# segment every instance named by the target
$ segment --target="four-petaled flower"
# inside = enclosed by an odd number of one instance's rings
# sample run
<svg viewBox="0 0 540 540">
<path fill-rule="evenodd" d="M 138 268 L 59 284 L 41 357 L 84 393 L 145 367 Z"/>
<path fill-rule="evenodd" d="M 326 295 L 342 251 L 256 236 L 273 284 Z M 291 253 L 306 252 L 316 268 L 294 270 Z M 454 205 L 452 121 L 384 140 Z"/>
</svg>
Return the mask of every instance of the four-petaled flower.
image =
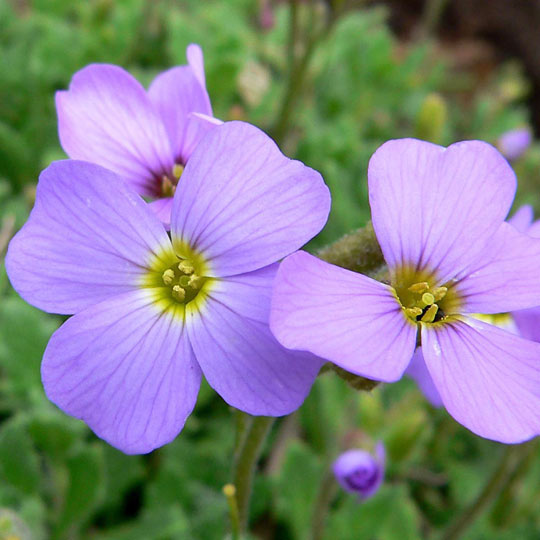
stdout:
<svg viewBox="0 0 540 540">
<path fill-rule="evenodd" d="M 157 76 L 146 91 L 134 77 L 118 66 L 105 64 L 92 64 L 75 73 L 67 91 L 57 91 L 56 96 L 59 134 L 61 145 L 70 158 L 84 160 L 101 165 L 123 176 L 140 195 L 157 199 L 151 206 L 165 224 L 169 224 L 173 193 L 189 157 L 205 132 L 215 125 L 210 119 L 202 120 L 192 112 L 211 117 L 212 109 L 206 88 L 202 49 L 193 43 L 186 50 L 188 65 L 174 67 Z"/>
<path fill-rule="evenodd" d="M 401 378 L 419 344 L 435 386 L 446 408 L 455 419 L 479 435 L 504 442 L 521 442 L 540 433 L 540 345 L 477 319 L 472 315 L 504 313 L 540 305 L 540 240 L 521 233 L 504 221 L 512 202 L 516 187 L 515 176 L 505 159 L 490 145 L 477 141 L 457 143 L 447 148 L 412 139 L 388 141 L 378 149 L 370 160 L 368 176 L 373 225 L 388 267 L 383 283 L 329 264 L 303 252 L 290 255 L 281 265 L 276 279 L 270 319 L 271 329 L 282 344 L 292 349 L 308 351 L 333 362 L 348 371 L 377 380 L 394 381 Z"/>
<path fill-rule="evenodd" d="M 268 329 L 271 288 L 279 259 L 299 248 L 322 228 L 329 212 L 330 196 L 320 174 L 299 162 L 287 159 L 268 136 L 249 124 L 233 122 L 212 129 L 199 143 L 186 166 L 184 176 L 175 193 L 171 218 L 171 237 L 145 202 L 116 174 L 97 165 L 73 160 L 54 163 L 40 175 L 35 206 L 27 223 L 11 242 L 6 260 L 7 272 L 14 287 L 27 302 L 52 313 L 75 314 L 52 336 L 42 362 L 42 377 L 47 396 L 66 412 L 85 421 L 102 438 L 127 453 L 145 453 L 170 441 L 178 434 L 195 403 L 202 373 L 227 403 L 251 414 L 276 416 L 290 413 L 302 403 L 322 363 L 310 354 L 290 352 L 279 345 Z"/>
</svg>

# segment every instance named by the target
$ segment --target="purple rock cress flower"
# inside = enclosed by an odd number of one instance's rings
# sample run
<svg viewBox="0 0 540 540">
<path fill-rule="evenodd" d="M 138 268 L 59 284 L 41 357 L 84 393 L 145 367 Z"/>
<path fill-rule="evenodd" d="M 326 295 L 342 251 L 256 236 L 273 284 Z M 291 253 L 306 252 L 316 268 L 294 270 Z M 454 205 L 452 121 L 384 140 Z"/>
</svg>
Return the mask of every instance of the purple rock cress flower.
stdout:
<svg viewBox="0 0 540 540">
<path fill-rule="evenodd" d="M 531 132 L 526 128 L 516 128 L 518 129 L 511 130 L 504 133 L 500 136 L 497 142 L 497 146 L 502 154 L 509 160 L 512 161 L 516 160 L 524 154 L 531 144 L 532 140 Z"/>
<path fill-rule="evenodd" d="M 388 267 L 387 284 L 326 263 L 304 252 L 292 254 L 280 266 L 276 279 L 270 319 L 271 329 L 282 344 L 289 348 L 308 351 L 331 361 L 350 372 L 381 381 L 396 381 L 402 376 L 419 344 L 433 382 L 448 412 L 459 422 L 478 435 L 504 442 L 519 442 L 537 435 L 540 430 L 540 345 L 475 318 L 471 314 L 497 314 L 540 305 L 540 241 L 523 234 L 504 221 L 516 189 L 515 175 L 504 158 L 490 145 L 477 141 L 457 143 L 447 148 L 412 139 L 388 141 L 378 149 L 370 160 L 368 176 L 373 225 Z"/>
<path fill-rule="evenodd" d="M 134 77 L 118 66 L 106 64 L 92 64 L 75 73 L 67 91 L 57 91 L 56 96 L 59 134 L 61 145 L 70 158 L 84 160 L 101 165 L 123 176 L 140 195 L 158 199 L 152 206 L 165 223 L 169 221 L 173 193 L 188 159 L 204 133 L 214 125 L 211 121 L 203 121 L 192 113 L 212 116 L 212 109 L 206 88 L 202 50 L 197 44 L 187 46 L 188 65 L 174 67 L 157 76 L 146 91 Z"/>
<path fill-rule="evenodd" d="M 302 403 L 322 363 L 319 359 L 283 349 L 269 331 L 268 320 L 272 284 L 279 259 L 301 246 L 321 229 L 327 219 L 330 203 L 329 192 L 318 172 L 285 157 L 271 139 L 252 125 L 234 121 L 211 130 L 198 145 L 185 168 L 186 181 L 179 184 L 172 207 L 171 236 L 145 202 L 116 174 L 92 163 L 68 160 L 54 163 L 41 174 L 37 189 L 36 204 L 27 223 L 10 243 L 6 261 L 7 272 L 14 287 L 26 301 L 48 312 L 75 314 L 51 336 L 42 364 L 42 378 L 47 396 L 65 412 L 85 421 L 97 435 L 127 453 L 144 453 L 169 442 L 179 433 L 194 406 L 202 374 L 227 403 L 251 414 L 277 416 L 290 413 Z"/>
<path fill-rule="evenodd" d="M 343 489 L 350 493 L 355 493 L 362 501 L 374 495 L 381 485 L 384 478 L 385 460 L 385 449 L 382 442 L 378 442 L 375 449 L 375 457 L 365 450 L 355 449 L 349 450 L 341 454 L 336 460 L 333 465 L 333 471 L 336 479 Z"/>
<path fill-rule="evenodd" d="M 526 309 L 512 312 L 487 315 L 473 315 L 474 317 L 536 342 L 540 342 L 540 307 Z M 441 407 L 443 403 L 423 358 L 420 347 L 415 353 L 405 373 L 415 381 L 426 398 L 435 407 Z M 533 208 L 529 205 L 524 205 L 518 209 L 514 215 L 506 221 L 520 232 L 528 234 L 533 237 L 540 238 L 540 221 L 533 222 Z"/>
</svg>

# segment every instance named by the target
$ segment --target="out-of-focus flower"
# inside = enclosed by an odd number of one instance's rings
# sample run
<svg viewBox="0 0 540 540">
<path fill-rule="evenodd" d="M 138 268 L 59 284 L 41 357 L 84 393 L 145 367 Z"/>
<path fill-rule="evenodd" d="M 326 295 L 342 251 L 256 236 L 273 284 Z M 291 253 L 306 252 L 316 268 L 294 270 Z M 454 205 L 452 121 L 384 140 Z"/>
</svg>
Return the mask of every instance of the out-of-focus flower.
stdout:
<svg viewBox="0 0 540 540">
<path fill-rule="evenodd" d="M 512 202 L 516 187 L 516 178 L 508 163 L 491 145 L 478 141 L 457 143 L 447 148 L 412 139 L 388 141 L 378 149 L 370 160 L 368 174 L 373 226 L 388 267 L 387 284 L 324 262 L 304 252 L 292 254 L 281 265 L 276 279 L 271 314 L 271 328 L 280 342 L 291 349 L 307 350 L 361 376 L 391 382 L 401 378 L 420 342 L 429 373 L 445 407 L 456 420 L 478 435 L 507 443 L 523 441 L 540 433 L 540 345 L 475 318 L 475 314 L 499 314 L 540 305 L 540 240 L 521 233 L 504 221 Z"/>
<path fill-rule="evenodd" d="M 502 154 L 509 160 L 512 161 L 516 160 L 524 154 L 531 144 L 532 138 L 530 130 L 526 128 L 520 128 L 512 130 L 506 132 L 500 136 L 497 142 L 497 146 Z"/>
<path fill-rule="evenodd" d="M 336 479 L 343 489 L 348 492 L 356 494 L 362 500 L 366 499 L 374 495 L 379 488 L 384 478 L 385 462 L 385 449 L 382 442 L 378 442 L 376 446 L 374 456 L 365 450 L 357 449 L 351 449 L 341 454 L 336 460 L 333 465 L 333 471 Z"/>
<path fill-rule="evenodd" d="M 252 125 L 233 121 L 215 128 L 202 139 L 185 167 L 185 180 L 177 186 L 172 211 L 171 238 L 147 204 L 116 174 L 97 165 L 78 161 L 55 162 L 40 175 L 35 206 L 27 223 L 11 242 L 5 263 L 12 285 L 26 301 L 46 311 L 73 315 L 50 339 L 42 364 L 42 378 L 47 396 L 67 413 L 84 420 L 97 435 L 127 453 L 143 453 L 169 442 L 179 433 L 194 406 L 202 374 L 227 403 L 251 414 L 277 416 L 290 413 L 302 403 L 322 363 L 307 353 L 292 353 L 281 347 L 268 329 L 271 288 L 279 259 L 298 248 L 318 232 L 327 220 L 330 203 L 329 192 L 318 172 L 285 157 L 271 139 Z"/>
<path fill-rule="evenodd" d="M 188 65 L 174 67 L 157 76 L 146 91 L 134 77 L 118 66 L 106 64 L 92 64 L 75 73 L 67 91 L 59 91 L 56 95 L 59 134 L 61 145 L 70 158 L 83 160 L 101 165 L 123 176 L 140 195 L 158 199 L 152 206 L 165 223 L 169 221 L 173 194 L 189 157 L 205 132 L 214 126 L 213 122 L 192 113 L 199 113 L 211 118 L 212 109 L 206 88 L 202 49 L 193 43 L 186 50 Z"/>
<path fill-rule="evenodd" d="M 266 30 L 271 30 L 275 24 L 275 20 L 274 7 L 271 0 L 259 0 L 259 5 L 258 22 L 261 29 Z"/>
</svg>

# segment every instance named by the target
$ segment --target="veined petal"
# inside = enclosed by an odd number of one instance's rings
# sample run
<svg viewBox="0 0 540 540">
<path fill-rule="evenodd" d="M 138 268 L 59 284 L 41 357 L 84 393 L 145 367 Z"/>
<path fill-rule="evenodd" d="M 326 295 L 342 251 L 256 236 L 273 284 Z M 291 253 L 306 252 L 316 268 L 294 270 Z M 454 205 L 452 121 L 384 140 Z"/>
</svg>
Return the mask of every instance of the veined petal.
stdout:
<svg viewBox="0 0 540 540">
<path fill-rule="evenodd" d="M 195 360 L 181 319 L 170 312 L 162 312 L 154 305 L 151 292 L 135 291 L 114 297 L 77 314 L 68 320 L 52 337 L 45 352 L 42 367 L 42 377 L 47 397 L 68 414 L 84 420 L 97 435 L 127 454 L 146 453 L 171 441 L 181 430 L 195 403 L 200 383 L 200 369 Z"/>
<path fill-rule="evenodd" d="M 286 258 L 281 264 L 275 281 L 270 320 L 271 331 L 286 348 L 305 350 L 330 361 L 350 372 L 377 380 L 392 382 L 400 379 L 413 354 L 416 343 L 417 326 L 406 319 L 399 303 L 390 287 L 367 277 L 324 262 L 304 252 L 300 251 Z"/>
<path fill-rule="evenodd" d="M 531 205 L 523 205 L 509 218 L 507 219 L 507 223 L 511 224 L 515 229 L 522 233 L 526 233 L 528 229 L 531 225 L 533 221 L 533 209 Z"/>
<path fill-rule="evenodd" d="M 405 374 L 414 380 L 428 401 L 435 407 L 440 407 L 443 405 L 442 400 L 425 363 L 420 347 L 416 349 L 416 350 L 405 372 Z"/>
<path fill-rule="evenodd" d="M 511 312 L 511 315 L 515 322 L 520 335 L 525 338 L 540 343 L 540 307 L 533 308 Z"/>
<path fill-rule="evenodd" d="M 270 138 L 254 126 L 241 122 L 228 122 L 211 130 L 196 148 L 185 169 L 175 194 L 171 222 L 173 242 L 186 242 L 209 261 L 212 275 L 220 277 L 249 272 L 272 263 L 300 247 L 320 231 L 326 221 L 330 205 L 329 192 L 319 173 L 297 161 L 286 158 Z"/>
<path fill-rule="evenodd" d="M 173 199 L 171 196 L 166 198 L 157 199 L 147 204 L 151 209 L 159 220 L 168 231 L 170 228 L 170 224 L 171 214 Z"/>
<path fill-rule="evenodd" d="M 40 176 L 36 196 L 36 203 L 28 221 L 10 243 L 6 260 L 6 267 L 12 285 L 27 302 L 49 312 L 71 314 L 116 295 L 137 288 L 152 257 L 173 250 L 164 228 L 142 199 L 127 186 L 119 176 L 99 166 L 90 163 L 69 160 L 52 163 Z"/>
<path fill-rule="evenodd" d="M 463 273 L 465 277 L 457 282 L 456 286 L 463 304 L 460 310 L 464 313 L 499 313 L 540 306 L 540 281 L 538 277 L 540 266 L 540 240 L 519 232 L 512 226 L 507 223 L 502 223 L 490 242 L 477 258 Z"/>
<path fill-rule="evenodd" d="M 427 366 L 447 410 L 456 420 L 478 435 L 505 443 L 518 443 L 540 434 L 540 344 L 527 340 L 488 324 L 472 319 L 465 319 L 436 327 L 422 326 L 422 350 Z"/>
<path fill-rule="evenodd" d="M 155 78 L 148 91 L 149 97 L 162 119 L 167 131 L 176 162 L 185 164 L 196 145 L 212 124 L 195 120 L 189 114 L 195 112 L 212 116 L 212 110 L 204 79 L 204 68 L 202 50 L 196 45 L 189 45 L 188 51 L 191 58 L 190 65 L 174 67 L 162 73 Z"/>
<path fill-rule="evenodd" d="M 392 140 L 382 145 L 371 158 L 368 171 L 370 203 L 374 228 L 386 260 L 391 270 L 407 265 L 436 274 L 441 284 L 453 277 L 472 262 L 487 243 L 508 212 L 516 189 L 516 177 L 506 161 L 490 144 L 478 141 L 467 141 L 454 144 L 446 148 L 414 139 Z"/>
<path fill-rule="evenodd" d="M 268 322 L 271 288 L 276 268 L 273 266 L 219 281 L 214 284 L 202 312 L 195 316 L 187 318 L 188 333 L 198 362 L 209 383 L 228 404 L 253 415 L 281 416 L 297 409 L 305 399 L 322 365 L 322 361 L 311 354 L 285 350 L 273 337 L 268 327 Z"/>
<path fill-rule="evenodd" d="M 101 165 L 124 176 L 141 195 L 155 195 L 158 186 L 157 179 L 171 171 L 174 164 L 174 157 L 164 125 L 152 105 L 144 88 L 128 73 L 118 66 L 103 64 L 92 64 L 77 72 L 73 77 L 68 90 L 56 92 L 56 102 L 60 140 L 63 148 L 71 158 L 84 160 Z"/>
</svg>

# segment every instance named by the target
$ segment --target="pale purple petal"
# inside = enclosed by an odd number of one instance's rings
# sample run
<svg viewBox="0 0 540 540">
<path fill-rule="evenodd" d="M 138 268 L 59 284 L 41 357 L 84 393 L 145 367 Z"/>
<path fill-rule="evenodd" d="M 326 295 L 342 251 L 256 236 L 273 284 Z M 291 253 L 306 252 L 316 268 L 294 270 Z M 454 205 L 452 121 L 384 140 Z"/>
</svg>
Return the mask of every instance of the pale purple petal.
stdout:
<svg viewBox="0 0 540 540">
<path fill-rule="evenodd" d="M 300 247 L 320 231 L 327 219 L 330 206 L 330 194 L 319 173 L 297 161 L 286 158 L 272 140 L 255 126 L 241 122 L 228 122 L 211 130 L 200 143 L 188 162 L 176 191 L 171 220 L 172 238 L 183 240 L 209 260 L 211 275 L 222 277 L 251 271 L 276 261 Z"/>
<path fill-rule="evenodd" d="M 529 309 L 511 312 L 511 314 L 517 326 L 517 328 L 521 336 L 527 339 L 540 343 L 540 307 L 535 307 Z"/>
<path fill-rule="evenodd" d="M 188 49 L 188 60 L 191 55 L 192 59 L 189 66 L 178 66 L 170 69 L 158 75 L 151 84 L 148 93 L 150 99 L 159 113 L 166 128 L 176 163 L 185 164 L 196 146 L 202 137 L 212 125 L 195 120 L 191 117 L 191 113 L 196 112 L 211 116 L 212 110 L 209 97 L 204 83 L 204 68 L 201 48 L 192 44 Z"/>
<path fill-rule="evenodd" d="M 512 161 L 517 159 L 522 156 L 531 144 L 532 140 L 531 132 L 526 128 L 519 128 L 508 131 L 501 135 L 497 142 L 497 146 L 501 152 L 507 159 Z"/>
<path fill-rule="evenodd" d="M 371 158 L 368 171 L 370 203 L 374 228 L 386 260 L 391 270 L 407 264 L 419 269 L 435 272 L 440 282 L 445 282 L 472 262 L 506 216 L 512 202 L 516 187 L 515 175 L 505 159 L 489 144 L 478 141 L 459 142 L 446 148 L 413 139 L 391 140 L 382 145 Z"/>
<path fill-rule="evenodd" d="M 488 245 L 473 264 L 463 272 L 464 278 L 458 281 L 456 286 L 459 294 L 463 301 L 461 313 L 499 313 L 533 307 L 540 305 L 540 281 L 539 277 L 540 261 L 540 239 L 534 238 L 526 234 L 521 234 L 513 227 L 507 223 L 502 223 Z"/>
<path fill-rule="evenodd" d="M 84 420 L 97 435 L 127 454 L 146 453 L 173 440 L 181 430 L 195 403 L 200 383 L 200 369 L 195 360 L 181 319 L 170 312 L 162 312 L 153 302 L 151 291 L 135 291 L 110 299 L 77 314 L 67 321 L 52 337 L 45 352 L 42 367 L 43 384 L 48 398 L 68 414 Z"/>
<path fill-rule="evenodd" d="M 160 185 L 158 181 L 162 175 L 170 172 L 174 163 L 172 150 L 163 123 L 152 105 L 144 88 L 128 73 L 117 66 L 105 64 L 92 64 L 75 73 L 70 84 L 69 90 L 56 92 L 56 102 L 60 142 L 69 157 L 84 160 L 101 165 L 124 176 L 141 195 L 155 195 Z"/>
<path fill-rule="evenodd" d="M 518 443 L 540 434 L 540 344 L 527 340 L 488 324 L 469 318 L 435 327 L 422 326 L 422 349 L 426 363 L 446 409 L 459 422 L 478 435 L 505 443 Z"/>
<path fill-rule="evenodd" d="M 513 226 L 517 230 L 522 233 L 527 232 L 533 221 L 533 210 L 532 206 L 528 205 L 523 205 L 506 221 Z"/>
<path fill-rule="evenodd" d="M 158 199 L 149 203 L 149 206 L 159 220 L 168 231 L 170 228 L 170 224 L 171 214 L 173 199 L 174 198 L 170 197 Z"/>
<path fill-rule="evenodd" d="M 270 320 L 271 331 L 286 348 L 305 350 L 330 361 L 350 372 L 377 380 L 392 382 L 400 379 L 413 354 L 416 343 L 417 326 L 406 319 L 398 302 L 390 287 L 367 277 L 324 262 L 304 252 L 297 252 L 282 261 L 275 281 Z"/>
<path fill-rule="evenodd" d="M 540 220 L 536 220 L 527 230 L 528 235 L 536 238 L 540 238 Z"/>
<path fill-rule="evenodd" d="M 420 346 L 415 352 L 410 363 L 404 373 L 414 380 L 428 401 L 435 407 L 440 407 L 443 405 L 442 400 L 425 363 Z"/>
<path fill-rule="evenodd" d="M 164 228 L 142 199 L 126 185 L 119 176 L 99 166 L 90 163 L 68 160 L 53 163 L 41 174 L 37 189 L 36 203 L 28 221 L 10 243 L 6 261 L 7 272 L 13 286 L 26 301 L 46 311 L 71 314 L 118 294 L 131 290 L 138 286 L 152 257 L 173 250 Z"/>
<path fill-rule="evenodd" d="M 200 313 L 187 318 L 189 336 L 198 362 L 208 382 L 228 404 L 253 415 L 278 416 L 291 413 L 301 405 L 322 365 L 321 360 L 309 354 L 285 350 L 275 339 L 268 329 L 268 316 L 272 283 L 275 273 L 275 267 L 268 267 L 257 271 L 219 281 L 212 285 L 209 298 Z"/>
</svg>

